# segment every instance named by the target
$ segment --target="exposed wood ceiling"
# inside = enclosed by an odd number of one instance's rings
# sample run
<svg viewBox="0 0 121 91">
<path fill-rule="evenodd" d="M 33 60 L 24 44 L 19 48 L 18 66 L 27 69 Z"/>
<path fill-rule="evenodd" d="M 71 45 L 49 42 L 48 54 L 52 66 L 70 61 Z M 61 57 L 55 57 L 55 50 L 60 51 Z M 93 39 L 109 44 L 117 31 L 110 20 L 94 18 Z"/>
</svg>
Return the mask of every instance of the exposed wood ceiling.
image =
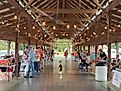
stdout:
<svg viewBox="0 0 121 91">
<path fill-rule="evenodd" d="M 103 29 L 108 25 L 107 19 L 106 21 L 105 14 L 108 18 L 109 16 L 108 12 L 110 11 L 111 28 L 112 30 L 110 33 L 110 37 L 109 41 L 112 42 L 119 41 L 121 40 L 120 35 L 121 34 L 119 25 L 121 25 L 121 0 L 114 0 L 110 3 L 110 7 L 106 8 L 100 15 L 96 16 L 99 11 L 104 9 L 102 8 L 104 7 L 108 0 L 1 0 L 0 3 L 0 39 L 3 39 L 15 41 L 16 32 L 16 28 L 20 29 L 19 30 L 19 41 L 22 42 L 27 42 L 30 34 L 30 36 L 32 41 L 35 45 L 35 40 L 41 41 L 39 42 L 42 43 L 49 43 L 53 41 L 57 38 L 64 39 L 62 38 L 72 39 L 74 43 L 75 42 L 84 43 L 88 45 L 92 45 L 104 43 L 107 43 L 107 29 Z M 97 20 L 93 20 L 91 19 L 95 16 L 98 18 L 94 18 Z M 89 29 L 86 29 L 87 25 L 88 23 L 89 25 Z M 15 16 L 17 16 L 17 19 L 15 19 Z"/>
<path fill-rule="evenodd" d="M 89 29 L 84 28 L 86 29 L 85 30 L 79 34 L 77 36 L 74 41 L 75 42 L 77 42 L 77 44 L 95 45 L 104 44 L 112 43 L 117 42 L 121 42 L 121 0 L 113 0 L 113 2 L 111 2 L 109 7 L 107 7 L 107 9 L 103 11 L 103 13 L 98 16 L 97 17 L 95 21 L 89 25 Z"/>
<path fill-rule="evenodd" d="M 37 39 L 38 41 L 40 40 L 41 42 L 37 42 L 41 44 L 46 44 L 46 41 L 50 41 L 52 40 L 48 34 L 44 31 L 43 31 L 41 27 L 38 26 L 38 25 L 32 18 L 29 14 L 27 14 L 25 10 L 14 0 L 1 0 L 0 3 L 0 39 L 7 40 L 15 41 L 16 33 L 17 32 L 19 32 L 19 42 L 23 42 L 28 43 L 29 36 L 28 36 L 30 33 L 31 37 L 31 41 L 32 39 L 31 43 L 34 44 L 35 44 L 35 40 Z M 33 25 L 36 28 L 34 29 L 33 30 Z M 16 28 L 18 28 L 18 31 L 16 31 Z M 47 35 L 45 36 L 42 35 Z"/>
<path fill-rule="evenodd" d="M 27 10 L 31 11 L 31 15 L 35 16 L 35 20 L 39 21 L 40 22 L 42 26 L 47 32 L 49 31 L 50 36 L 54 36 L 54 38 L 66 38 L 70 39 L 74 37 L 74 35 L 81 31 L 81 30 L 91 19 L 93 15 L 95 15 L 99 8 L 103 5 L 104 5 L 105 1 L 108 1 L 106 0 L 21 0 L 24 9 L 29 9 Z M 53 26 L 57 27 L 55 28 L 57 29 L 53 29 Z M 42 25 L 43 22 L 45 22 L 45 25 Z M 67 29 L 67 24 L 70 27 L 68 28 Z M 73 27 L 76 25 L 76 28 Z"/>
</svg>

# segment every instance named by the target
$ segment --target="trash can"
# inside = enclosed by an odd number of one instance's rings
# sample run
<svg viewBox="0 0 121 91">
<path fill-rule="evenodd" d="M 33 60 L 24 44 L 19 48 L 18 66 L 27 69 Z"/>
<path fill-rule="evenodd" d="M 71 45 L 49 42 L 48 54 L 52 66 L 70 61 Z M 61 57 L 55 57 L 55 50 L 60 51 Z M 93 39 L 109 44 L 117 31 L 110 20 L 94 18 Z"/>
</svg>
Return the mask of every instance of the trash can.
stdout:
<svg viewBox="0 0 121 91">
<path fill-rule="evenodd" d="M 95 68 L 95 80 L 98 81 L 107 81 L 107 65 L 105 65 L 103 63 L 100 64 L 103 64 L 103 65 L 101 65 L 98 63 Z"/>
</svg>

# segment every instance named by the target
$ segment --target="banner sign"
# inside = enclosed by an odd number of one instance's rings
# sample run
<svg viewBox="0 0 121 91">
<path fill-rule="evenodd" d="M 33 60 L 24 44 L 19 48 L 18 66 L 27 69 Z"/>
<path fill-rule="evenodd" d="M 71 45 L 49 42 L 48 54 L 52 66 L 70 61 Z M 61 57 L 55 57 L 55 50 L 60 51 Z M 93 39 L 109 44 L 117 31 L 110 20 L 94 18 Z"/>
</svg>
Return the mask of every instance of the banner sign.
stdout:
<svg viewBox="0 0 121 91">
<path fill-rule="evenodd" d="M 121 71 L 117 70 L 115 70 L 114 73 L 112 81 L 112 84 L 119 88 L 120 88 L 121 82 Z"/>
</svg>

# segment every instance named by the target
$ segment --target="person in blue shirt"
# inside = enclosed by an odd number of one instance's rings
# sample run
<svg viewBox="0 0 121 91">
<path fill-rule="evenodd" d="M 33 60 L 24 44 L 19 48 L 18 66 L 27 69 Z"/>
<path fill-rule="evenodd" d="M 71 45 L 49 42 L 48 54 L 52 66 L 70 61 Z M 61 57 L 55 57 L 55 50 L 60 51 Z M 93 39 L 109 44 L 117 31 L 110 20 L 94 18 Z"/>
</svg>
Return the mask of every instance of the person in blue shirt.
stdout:
<svg viewBox="0 0 121 91">
<path fill-rule="evenodd" d="M 26 76 L 24 77 L 29 78 L 30 72 L 31 70 L 32 72 L 32 76 L 30 77 L 35 78 L 35 73 L 34 64 L 35 58 L 34 49 L 33 51 L 32 46 L 28 46 L 26 47 L 27 51 L 26 49 L 28 57 L 27 62 L 26 68 L 27 66 Z"/>
</svg>

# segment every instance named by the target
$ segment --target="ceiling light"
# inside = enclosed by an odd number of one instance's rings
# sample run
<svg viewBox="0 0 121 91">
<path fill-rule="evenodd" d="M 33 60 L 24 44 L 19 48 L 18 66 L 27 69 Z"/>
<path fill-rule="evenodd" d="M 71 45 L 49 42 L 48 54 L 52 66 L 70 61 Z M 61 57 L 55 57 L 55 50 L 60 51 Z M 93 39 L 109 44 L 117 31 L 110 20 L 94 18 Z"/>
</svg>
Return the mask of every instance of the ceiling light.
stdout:
<svg viewBox="0 0 121 91">
<path fill-rule="evenodd" d="M 17 16 L 15 14 L 14 19 L 17 19 Z"/>
<path fill-rule="evenodd" d="M 89 27 L 85 28 L 88 30 L 89 30 Z"/>
<path fill-rule="evenodd" d="M 68 36 L 68 34 L 65 35 Z"/>
<path fill-rule="evenodd" d="M 53 33 L 54 32 L 50 33 L 53 34 Z"/>
<path fill-rule="evenodd" d="M 26 29 L 26 27 L 23 28 Z"/>
<path fill-rule="evenodd" d="M 56 36 L 58 36 L 57 33 Z"/>
<path fill-rule="evenodd" d="M 17 24 L 18 29 L 19 27 L 19 25 Z"/>
<path fill-rule="evenodd" d="M 109 32 L 113 31 L 111 30 L 113 29 L 109 29 Z"/>
<path fill-rule="evenodd" d="M 106 25 L 104 29 L 108 29 Z"/>
<path fill-rule="evenodd" d="M 104 35 L 105 32 L 100 33 L 103 35 Z"/>
<path fill-rule="evenodd" d="M 45 26 L 45 22 L 43 22 L 42 25 Z"/>
<path fill-rule="evenodd" d="M 75 26 L 74 24 L 74 28 L 77 28 L 76 24 Z"/>
<path fill-rule="evenodd" d="M 40 30 L 37 31 L 40 32 Z"/>
<path fill-rule="evenodd" d="M 27 32 L 24 33 L 27 35 Z"/>
<path fill-rule="evenodd" d="M 8 25 L 9 25 L 9 23 L 5 24 Z"/>
<path fill-rule="evenodd" d="M 121 27 L 121 25 L 118 25 L 118 27 Z"/>
<path fill-rule="evenodd" d="M 31 35 L 32 34 L 28 33 L 28 37 L 31 37 Z"/>
<path fill-rule="evenodd" d="M 115 32 L 117 30 L 114 29 L 111 31 Z"/>
<path fill-rule="evenodd" d="M 86 37 L 86 32 L 85 35 Z"/>
<path fill-rule="evenodd" d="M 68 26 L 67 24 L 67 28 L 70 28 L 69 24 Z"/>
<path fill-rule="evenodd" d="M 4 24 L 4 22 L 1 23 Z"/>
<path fill-rule="evenodd" d="M 54 31 L 56 28 L 54 25 L 53 27 Z"/>
<path fill-rule="evenodd" d="M 97 33 L 93 32 L 94 35 L 97 35 L 95 34 Z"/>
<path fill-rule="evenodd" d="M 44 35 L 44 37 L 47 37 L 47 35 Z"/>
<path fill-rule="evenodd" d="M 35 29 L 35 26 L 33 26 L 32 29 Z"/>
</svg>

